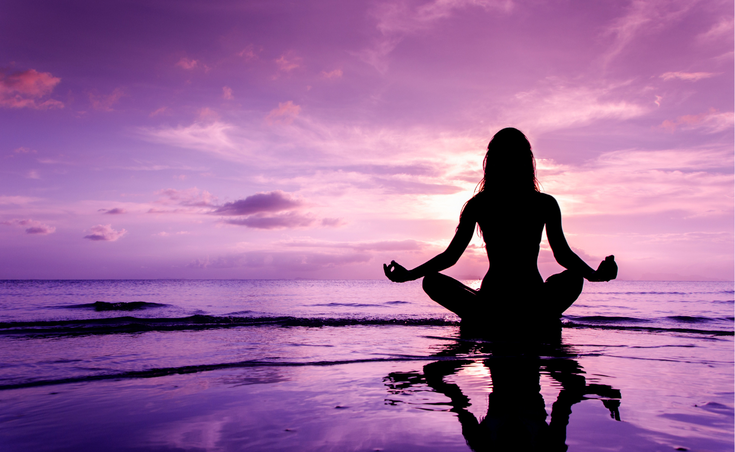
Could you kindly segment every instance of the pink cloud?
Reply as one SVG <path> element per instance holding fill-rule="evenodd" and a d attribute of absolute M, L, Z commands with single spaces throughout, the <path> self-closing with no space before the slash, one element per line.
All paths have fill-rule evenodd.
<path fill-rule="evenodd" d="M 712 133 L 720 132 L 725 130 L 732 129 L 734 120 L 733 112 L 721 112 L 711 109 L 709 112 L 698 115 L 686 115 L 678 117 L 676 120 L 665 120 L 661 125 L 661 127 L 672 132 L 678 129 L 689 130 L 698 128 L 703 129 L 707 132 Z"/>
<path fill-rule="evenodd" d="M 128 232 L 124 229 L 118 231 L 113 229 L 110 224 L 104 225 L 100 224 L 90 228 L 90 234 L 84 236 L 83 238 L 88 239 L 94 241 L 116 241 Z"/>
<path fill-rule="evenodd" d="M 305 239 L 300 240 L 292 240 L 280 242 L 279 245 L 288 247 L 350 249 L 365 251 L 417 251 L 427 248 L 429 245 L 423 242 L 412 240 L 393 240 L 377 241 L 355 242 L 334 242 L 321 240 Z"/>
<path fill-rule="evenodd" d="M 4 70 L 0 68 L 0 107 L 11 108 L 31 108 L 36 109 L 59 108 L 63 108 L 64 104 L 62 102 L 52 99 L 41 102 L 41 98 L 50 94 L 61 79 L 45 72 L 39 72 L 33 69 L 20 72 L 8 73 Z"/>
<path fill-rule="evenodd" d="M 275 62 L 278 68 L 279 72 L 287 73 L 301 67 L 303 59 L 300 57 L 294 55 L 293 52 L 288 52 L 288 53 L 281 55 Z"/>
<path fill-rule="evenodd" d="M 186 190 L 180 190 L 169 188 L 157 192 L 155 193 L 163 196 L 156 202 L 160 204 L 176 204 L 189 207 L 211 207 L 216 205 L 217 197 L 205 190 L 200 192 L 198 188 L 194 187 Z"/>
<path fill-rule="evenodd" d="M 666 72 L 659 77 L 666 81 L 671 80 L 678 79 L 686 81 L 697 81 L 703 79 L 712 77 L 719 74 L 707 72 Z"/>
<path fill-rule="evenodd" d="M 32 154 L 36 154 L 37 152 L 38 151 L 34 150 L 24 147 L 19 147 L 14 150 L 14 153 L 19 154 L 27 154 L 31 153 Z"/>
<path fill-rule="evenodd" d="M 125 209 L 115 207 L 117 208 L 107 209 L 101 209 L 97 210 L 105 214 L 115 215 L 128 213 Z"/>
<path fill-rule="evenodd" d="M 106 111 L 108 112 L 113 110 L 112 107 L 119 99 L 125 95 L 124 91 L 120 88 L 115 88 L 110 94 L 106 95 L 99 94 L 93 93 L 89 93 L 90 102 L 93 109 L 100 111 Z"/>
<path fill-rule="evenodd" d="M 733 18 L 730 14 L 730 17 L 725 17 L 715 24 L 706 32 L 697 36 L 698 41 L 710 42 L 722 38 L 732 39 L 734 24 Z"/>
<path fill-rule="evenodd" d="M 310 226 L 315 223 L 316 219 L 311 215 L 292 211 L 290 212 L 274 215 L 256 214 L 241 218 L 225 220 L 225 223 L 230 224 L 244 226 L 257 229 L 288 229 L 306 227 Z"/>
<path fill-rule="evenodd" d="M 241 57 L 247 61 L 257 58 L 257 55 L 255 51 L 255 46 L 251 44 L 247 46 L 242 50 L 236 54 Z"/>
<path fill-rule="evenodd" d="M 395 178 L 374 177 L 370 185 L 381 187 L 386 193 L 403 194 L 450 194 L 459 193 L 465 189 L 457 186 L 445 184 L 426 183 Z"/>
<path fill-rule="evenodd" d="M 216 122 L 219 118 L 219 114 L 213 110 L 208 107 L 203 107 L 205 108 L 200 109 L 198 113 L 198 117 L 200 121 L 205 122 Z"/>
<path fill-rule="evenodd" d="M 343 226 L 347 224 L 345 221 L 340 218 L 323 218 L 321 221 L 321 226 L 326 227 L 331 227 L 335 228 Z"/>
<path fill-rule="evenodd" d="M 182 57 L 176 64 L 176 66 L 180 67 L 186 70 L 191 70 L 196 68 L 200 65 L 198 60 L 190 59 L 186 57 Z"/>
<path fill-rule="evenodd" d="M 340 69 L 336 69 L 330 72 L 322 71 L 321 76 L 326 79 L 333 80 L 341 78 L 343 75 L 343 71 Z"/>
<path fill-rule="evenodd" d="M 294 104 L 291 100 L 284 103 L 279 103 L 278 107 L 270 112 L 265 119 L 268 124 L 290 124 L 301 111 L 301 107 Z"/>
<path fill-rule="evenodd" d="M 240 267 L 251 268 L 261 268 L 268 267 L 278 269 L 279 272 L 290 271 L 304 271 L 313 272 L 320 269 L 369 262 L 373 257 L 369 254 L 360 252 L 342 253 L 300 252 L 248 252 L 217 257 L 213 259 L 207 258 L 203 260 L 197 259 L 186 266 L 190 268 L 236 268 Z"/>
<path fill-rule="evenodd" d="M 228 100 L 232 100 L 234 99 L 233 92 L 231 88 L 227 86 L 224 86 L 223 89 L 223 99 Z"/>
<path fill-rule="evenodd" d="M 13 220 L 4 221 L 0 222 L 0 224 L 7 225 L 25 227 L 26 234 L 35 234 L 46 235 L 55 232 L 56 228 L 52 226 L 47 225 L 40 222 L 29 219 L 11 219 Z"/>
<path fill-rule="evenodd" d="M 149 117 L 152 117 L 160 115 L 168 112 L 168 107 L 164 106 L 154 111 L 149 114 Z"/>

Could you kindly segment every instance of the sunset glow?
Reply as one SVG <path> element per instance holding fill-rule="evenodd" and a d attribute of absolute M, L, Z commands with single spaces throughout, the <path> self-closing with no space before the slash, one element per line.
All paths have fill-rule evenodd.
<path fill-rule="evenodd" d="M 265 1 L 27 2 L 11 0 L 0 6 L 0 273 L 3 278 L 381 278 L 383 261 L 414 266 L 447 247 L 462 208 L 480 180 L 485 146 L 498 129 L 512 125 L 527 134 L 534 148 L 542 190 L 557 197 L 564 216 L 564 228 L 572 248 L 594 268 L 607 254 L 615 254 L 622 279 L 683 280 L 733 280 L 733 5 L 731 1 L 536 2 L 504 0 L 366 1 L 269 2 Z M 463 278 L 481 278 L 488 266 L 478 236 L 450 274 Z M 539 264 L 544 277 L 559 269 L 544 244 Z"/>

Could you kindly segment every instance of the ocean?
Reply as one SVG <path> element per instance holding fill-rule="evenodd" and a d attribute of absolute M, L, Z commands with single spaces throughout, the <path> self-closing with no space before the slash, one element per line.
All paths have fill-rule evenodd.
<path fill-rule="evenodd" d="M 35 281 L 0 281 L 0 450 L 443 450 L 536 450 L 609 451 L 733 450 L 734 289 L 732 282 L 670 282 L 620 281 L 587 284 L 579 300 L 566 312 L 556 334 L 524 342 L 523 318 L 502 319 L 509 329 L 520 333 L 504 339 L 466 330 L 455 316 L 427 298 L 417 282 L 400 284 L 369 280 L 135 280 Z"/>

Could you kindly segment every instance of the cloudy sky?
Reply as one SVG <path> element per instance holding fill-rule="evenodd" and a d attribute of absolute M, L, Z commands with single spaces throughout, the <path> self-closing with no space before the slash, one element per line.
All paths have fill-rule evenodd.
<path fill-rule="evenodd" d="M 606 254 L 615 254 L 622 279 L 733 279 L 733 5 L 731 0 L 647 0 L 592 2 L 584 0 L 258 1 L 49 1 L 5 0 L 0 8 L 0 278 L 381 278 L 381 264 L 392 259 L 411 267 L 444 249 L 452 235 L 461 209 L 480 179 L 485 146 L 497 129 L 515 125 L 532 140 L 543 190 L 559 199 L 571 246 L 594 267 Z M 488 266 L 478 237 L 450 274 L 465 278 L 480 278 Z M 544 243 L 539 263 L 544 277 L 559 270 Z"/>

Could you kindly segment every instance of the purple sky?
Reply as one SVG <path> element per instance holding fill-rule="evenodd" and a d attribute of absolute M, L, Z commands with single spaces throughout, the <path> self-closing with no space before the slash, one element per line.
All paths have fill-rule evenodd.
<path fill-rule="evenodd" d="M 5 0 L 0 11 L 0 278 L 381 278 L 383 263 L 393 259 L 412 267 L 445 248 L 453 234 L 461 208 L 479 181 L 485 145 L 499 128 L 515 125 L 527 134 L 534 148 L 542 188 L 559 199 L 569 244 L 594 267 L 606 254 L 616 254 L 622 279 L 733 279 L 733 5 L 731 0 L 650 0 L 629 2 L 474 0 L 396 1 L 37 1 Z M 463 278 L 481 277 L 488 266 L 478 237 L 450 274 Z M 544 277 L 558 270 L 544 241 L 539 264 Z"/>

